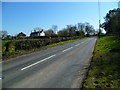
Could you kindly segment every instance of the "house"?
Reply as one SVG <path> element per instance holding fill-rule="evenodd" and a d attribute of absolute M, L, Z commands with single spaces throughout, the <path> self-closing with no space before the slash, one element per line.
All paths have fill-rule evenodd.
<path fill-rule="evenodd" d="M 26 38 L 26 34 L 22 32 L 18 34 L 17 37 L 17 38 L 21 38 L 22 39 Z"/>
<path fill-rule="evenodd" d="M 38 31 L 34 30 L 34 32 L 31 32 L 30 36 L 34 37 L 35 36 L 45 36 L 45 34 L 43 30 L 43 29 Z"/>

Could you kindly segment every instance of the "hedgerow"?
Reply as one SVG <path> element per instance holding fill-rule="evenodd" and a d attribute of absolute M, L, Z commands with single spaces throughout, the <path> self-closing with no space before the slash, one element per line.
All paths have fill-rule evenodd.
<path fill-rule="evenodd" d="M 18 52 L 19 54 L 19 52 L 25 50 L 23 51 L 30 50 L 40 48 L 51 44 L 56 43 L 63 41 L 71 40 L 79 38 L 83 38 L 81 37 L 56 37 L 54 38 L 49 38 L 35 39 L 28 39 L 22 40 L 24 39 L 18 40 L 13 40 L 3 41 L 2 48 L 2 54 L 3 58 L 9 57 L 11 54 L 16 53 Z"/>

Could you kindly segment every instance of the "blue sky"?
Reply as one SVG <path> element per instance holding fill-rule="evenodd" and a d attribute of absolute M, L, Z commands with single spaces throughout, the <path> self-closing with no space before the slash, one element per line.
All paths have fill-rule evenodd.
<path fill-rule="evenodd" d="M 98 3 L 96 2 L 3 2 L 2 5 L 2 30 L 4 30 L 8 31 L 8 34 L 13 35 L 15 35 L 19 33 L 19 32 L 23 32 L 27 34 L 29 37 L 30 32 L 35 28 L 38 27 L 42 28 L 46 30 L 50 28 L 51 28 L 52 25 L 57 25 L 59 30 L 66 27 L 66 25 L 74 25 L 80 22 L 88 22 L 92 25 L 93 25 L 96 30 L 98 27 Z M 101 22 L 105 21 L 104 20 L 103 18 L 109 10 L 119 7 L 117 2 L 102 2 L 100 3 L 101 13 Z"/>

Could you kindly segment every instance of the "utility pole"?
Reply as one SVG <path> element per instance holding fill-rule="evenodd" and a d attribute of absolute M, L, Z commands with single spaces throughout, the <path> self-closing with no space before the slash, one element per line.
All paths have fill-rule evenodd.
<path fill-rule="evenodd" d="M 118 8 L 120 8 L 120 0 L 118 3 Z"/>
<path fill-rule="evenodd" d="M 100 17 L 101 19 L 100 14 L 100 0 L 98 0 L 98 10 L 99 22 L 99 33 L 97 34 L 100 34 Z"/>

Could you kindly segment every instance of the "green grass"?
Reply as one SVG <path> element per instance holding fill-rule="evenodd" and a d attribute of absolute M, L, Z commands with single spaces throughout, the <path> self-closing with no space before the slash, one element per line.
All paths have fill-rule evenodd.
<path fill-rule="evenodd" d="M 87 37 L 83 38 L 81 38 L 72 40 L 64 41 L 58 43 L 54 43 L 46 46 L 43 46 L 43 47 L 30 50 L 18 50 L 16 51 L 11 49 L 14 49 L 14 45 L 12 45 L 9 52 L 5 52 L 2 54 L 4 54 L 2 58 L 3 60 L 4 61 L 9 59 L 12 58 L 22 55 L 27 54 L 34 52 L 35 52 L 48 49 L 48 48 L 52 48 L 53 47 L 58 46 L 72 42 L 84 39 L 89 38 Z M 3 46 L 4 46 L 4 43 L 8 41 L 4 41 Z M 4 47 L 1 49 L 3 49 L 4 52 Z"/>
<path fill-rule="evenodd" d="M 109 88 L 119 88 L 120 90 L 120 37 L 110 36 L 104 36 L 106 37 L 101 37 L 101 38 L 97 40 L 97 43 L 95 48 L 93 57 L 91 63 L 90 70 L 89 68 L 88 74 L 84 82 L 84 83 L 83 87 L 86 88 L 102 88 L 100 89 Z"/>
<path fill-rule="evenodd" d="M 84 38 L 83 38 L 71 40 L 61 42 L 52 44 L 47 46 L 48 47 L 52 47 L 61 45 L 65 44 L 76 41 L 88 38 L 86 37 Z"/>

